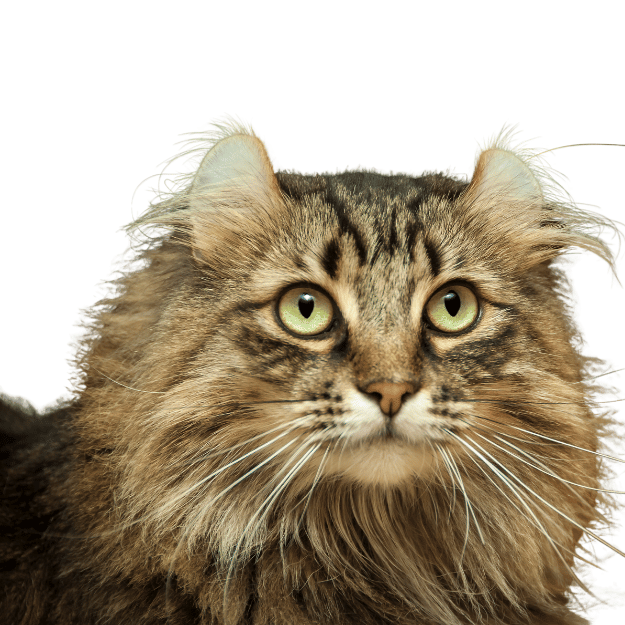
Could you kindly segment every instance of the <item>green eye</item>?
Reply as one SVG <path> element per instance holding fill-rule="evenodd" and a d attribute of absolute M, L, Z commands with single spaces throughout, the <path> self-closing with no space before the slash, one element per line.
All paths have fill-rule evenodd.
<path fill-rule="evenodd" d="M 307 336 L 319 334 L 329 327 L 333 319 L 333 306 L 331 300 L 321 292 L 311 287 L 296 287 L 286 292 L 279 301 L 278 312 L 280 319 L 287 329 L 296 334 Z"/>
<path fill-rule="evenodd" d="M 455 284 L 439 290 L 427 303 L 426 310 L 428 319 L 438 330 L 451 333 L 459 332 L 470 326 L 479 315 L 479 305 L 475 294 L 466 286 Z"/>

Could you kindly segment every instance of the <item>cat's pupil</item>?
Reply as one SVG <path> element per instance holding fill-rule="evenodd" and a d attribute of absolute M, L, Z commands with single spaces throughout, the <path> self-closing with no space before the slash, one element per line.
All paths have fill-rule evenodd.
<path fill-rule="evenodd" d="M 455 317 L 460 309 L 461 305 L 461 301 L 459 295 L 454 291 L 450 291 L 443 297 L 444 301 L 445 307 L 448 313 L 453 317 Z"/>
<path fill-rule="evenodd" d="M 309 294 L 301 294 L 298 299 L 298 306 L 299 310 L 303 317 L 308 319 L 312 313 L 315 305 L 314 302 L 314 297 Z"/>

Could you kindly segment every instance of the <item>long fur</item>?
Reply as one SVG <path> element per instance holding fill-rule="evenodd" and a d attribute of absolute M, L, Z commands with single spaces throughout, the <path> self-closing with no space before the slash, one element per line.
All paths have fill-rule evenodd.
<path fill-rule="evenodd" d="M 516 198 L 504 189 L 476 192 L 483 162 L 479 161 L 471 184 L 433 173 L 417 178 L 362 172 L 309 176 L 279 172 L 262 190 L 243 176 L 230 186 L 197 190 L 191 178 L 132 227 L 159 227 L 145 242 L 138 268 L 116 281 L 111 297 L 95 306 L 77 357 L 80 379 L 73 402 L 36 421 L 8 402 L 2 428 L 6 433 L 2 525 L 11 528 L 0 540 L 1 582 L 0 623 L 43 624 L 375 624 L 582 624 L 568 606 L 583 534 L 595 535 L 609 501 L 602 489 L 601 440 L 610 422 L 593 402 L 595 364 L 581 356 L 567 298 L 567 281 L 555 260 L 573 246 L 612 259 L 597 233 L 601 220 L 551 196 L 543 178 L 541 198 Z M 362 435 L 363 416 L 351 404 L 370 381 L 398 376 L 417 380 L 427 403 L 427 419 L 406 425 L 407 441 L 386 447 Z M 271 307 L 284 287 L 301 281 L 322 286 L 342 312 L 343 331 L 315 341 L 287 335 L 277 325 Z M 430 332 L 422 313 L 429 296 L 443 285 L 459 279 L 476 286 L 483 305 L 481 320 L 471 332 L 452 338 Z M 242 127 L 222 128 L 218 140 L 251 133 Z"/>

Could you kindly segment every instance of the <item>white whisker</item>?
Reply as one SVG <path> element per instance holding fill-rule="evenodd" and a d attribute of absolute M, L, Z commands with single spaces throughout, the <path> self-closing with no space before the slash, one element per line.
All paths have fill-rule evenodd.
<path fill-rule="evenodd" d="M 570 523 L 604 545 L 625 558 L 625 553 L 608 542 L 589 529 L 583 526 L 574 520 L 547 501 L 527 485 L 509 470 L 505 466 L 501 465 L 503 470 L 526 490 L 544 504 Z M 487 455 L 494 461 L 499 464 L 493 456 L 477 443 L 473 441 Z"/>
<path fill-rule="evenodd" d="M 625 495 L 625 491 L 618 491 L 591 487 L 567 480 L 553 472 L 539 460 L 511 443 L 501 438 L 497 433 L 493 436 L 502 443 L 514 449 L 533 462 L 529 462 L 512 453 L 508 450 L 498 445 L 491 440 L 483 436 L 476 432 L 473 432 L 478 436 L 512 457 L 517 459 L 528 466 L 554 478 L 563 483 L 569 485 L 592 491 L 613 494 Z M 572 489 L 568 489 L 572 492 L 576 494 L 585 505 L 590 505 L 577 493 Z"/>
<path fill-rule="evenodd" d="M 310 459 L 324 443 L 320 442 L 307 450 L 303 454 L 291 468 L 279 483 L 276 485 L 251 517 L 242 532 L 239 540 L 230 556 L 230 566 L 227 572 L 223 595 L 225 604 L 227 602 L 229 585 L 239 562 L 241 551 L 245 542 L 249 542 L 254 539 L 266 518 L 272 509 L 274 503 L 284 491 L 302 466 Z M 288 465 L 298 452 L 309 444 L 310 436 L 294 453 L 284 466 L 283 469 Z M 271 482 L 275 482 L 275 478 Z"/>
<path fill-rule="evenodd" d="M 303 435 L 301 434 L 289 441 L 267 458 L 253 467 L 243 475 L 233 482 L 210 501 L 211 505 L 238 484 L 257 471 L 280 454 L 287 448 L 298 440 Z M 235 460 L 207 476 L 181 494 L 176 497 L 177 500 L 189 494 L 191 491 L 195 490 L 205 483 L 235 464 L 255 453 L 260 449 L 274 442 L 291 431 L 291 430 L 277 437 L 260 447 L 249 452 L 242 457 Z"/>
<path fill-rule="evenodd" d="M 272 505 L 282 493 L 299 470 L 317 450 L 324 444 L 320 442 L 303 453 L 303 454 L 289 470 L 279 483 L 273 487 L 270 493 L 260 505 L 256 512 L 252 515 L 247 525 L 243 531 L 241 538 L 235 549 L 235 556 L 232 557 L 233 563 L 236 559 L 236 554 L 240 551 L 240 547 L 244 539 L 249 533 L 253 536 L 257 528 L 262 522 Z M 297 453 L 308 445 L 310 441 L 306 441 L 302 446 L 296 450 L 291 458 L 295 457 Z M 254 524 L 254 531 L 249 532 L 251 525 Z M 289 463 L 286 463 L 283 469 L 287 467 Z M 275 477 L 270 483 L 275 482 Z"/>
<path fill-rule="evenodd" d="M 460 485 L 457 483 L 454 472 L 451 468 L 449 460 L 446 456 L 447 454 L 445 449 L 440 444 L 436 443 L 436 448 L 443 457 L 443 463 L 452 482 L 452 491 L 451 504 L 449 508 L 448 515 L 448 524 L 450 520 L 452 515 L 455 508 L 457 496 L 456 495 L 456 489 L 461 489 Z M 465 502 L 465 509 L 466 507 L 466 500 Z M 442 483 L 442 477 L 441 480 Z"/>
<path fill-rule="evenodd" d="M 304 507 L 300 516 L 300 519 L 294 533 L 297 534 L 302 523 L 310 501 L 312 494 L 320 479 L 326 461 L 332 445 L 329 443 L 320 461 L 315 477 L 311 486 L 307 494 Z"/>
<path fill-rule="evenodd" d="M 294 431 L 298 427 L 311 421 L 312 415 L 304 415 L 293 420 L 279 425 L 234 445 L 224 449 L 210 450 L 203 454 L 195 458 L 167 465 L 169 467 L 180 465 L 188 465 L 195 464 L 202 461 L 207 460 L 218 455 L 229 453 L 235 450 L 250 444 L 252 442 L 266 437 L 267 435 L 285 428 L 289 428 L 289 431 Z M 272 439 L 273 442 L 278 439 Z"/>
<path fill-rule="evenodd" d="M 459 562 L 462 563 L 469 539 L 470 527 L 470 519 L 473 518 L 478 534 L 483 545 L 485 545 L 485 540 L 483 535 L 464 485 L 461 475 L 453 457 L 446 450 L 439 446 L 439 450 L 442 454 L 446 465 L 453 479 L 457 480 L 464 499 L 465 505 L 466 526 L 465 531 L 465 537 Z"/>
<path fill-rule="evenodd" d="M 166 597 L 169 590 L 174 564 L 180 550 L 183 546 L 191 531 L 195 526 L 198 520 L 205 512 L 209 508 L 218 500 L 233 488 L 272 460 L 300 438 L 301 434 L 289 441 L 274 453 L 260 463 L 255 466 L 209 500 L 200 508 L 191 521 L 187 524 L 187 528 L 180 539 L 172 557 L 167 579 L 166 592 Z M 263 446 L 271 443 L 290 432 L 286 432 L 278 437 L 276 437 Z M 260 449 L 259 448 L 245 455 L 246 457 Z M 205 483 L 208 479 L 204 478 L 200 483 Z M 214 472 L 211 476 L 215 476 L 218 472 Z M 227 595 L 224 593 L 224 602 Z M 238 461 L 233 461 L 230 466 Z M 192 488 L 198 488 L 199 484 Z M 223 470 L 228 467 L 222 467 Z"/>
<path fill-rule="evenodd" d="M 556 439 L 516 426 L 507 423 L 503 423 L 473 414 L 470 416 L 502 426 L 511 428 L 542 439 L 547 440 L 558 445 L 561 445 L 569 447 L 617 462 L 625 464 L 625 460 L 603 453 L 590 450 Z M 501 432 L 499 434 L 509 436 Z"/>
<path fill-rule="evenodd" d="M 571 573 L 582 588 L 586 589 L 585 585 L 579 580 L 570 566 L 563 557 L 560 549 L 570 550 L 556 542 L 549 534 L 534 512 L 518 490 L 503 473 L 469 443 L 448 430 L 449 434 L 468 449 L 486 465 L 510 490 L 529 514 L 531 519 L 517 506 L 504 491 L 490 476 L 478 462 L 469 453 L 469 457 L 485 476 L 522 516 L 538 529 L 551 545 L 559 558 Z M 479 447 L 486 453 L 481 446 L 473 441 Z"/>

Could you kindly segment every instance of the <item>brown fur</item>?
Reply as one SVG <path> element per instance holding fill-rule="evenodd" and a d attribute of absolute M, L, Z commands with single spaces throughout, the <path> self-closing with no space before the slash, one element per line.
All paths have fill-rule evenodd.
<path fill-rule="evenodd" d="M 258 169 L 245 167 L 229 184 L 195 181 L 153 209 L 138 225 L 165 225 L 165 231 L 145 244 L 142 267 L 118 280 L 115 294 L 96 308 L 78 360 L 82 380 L 73 402 L 38 420 L 7 404 L 1 425 L 11 449 L 3 457 L 0 624 L 115 624 L 332 625 L 395 623 L 400 625 L 523 624 L 560 625 L 587 622 L 568 608 L 580 535 L 599 521 L 601 467 L 596 454 L 606 421 L 590 403 L 589 364 L 580 354 L 566 299 L 566 280 L 553 260 L 572 245 L 609 257 L 608 249 L 591 233 L 598 220 L 550 198 L 545 185 L 518 189 L 514 178 L 500 186 L 487 180 L 490 152 L 483 153 L 470 184 L 432 173 L 419 178 L 361 172 L 311 176 L 273 172 L 261 142 L 247 134 L 243 138 L 258 151 Z M 301 281 L 318 285 L 333 299 L 342 317 L 333 330 L 316 340 L 291 335 L 277 323 L 273 307 L 284 289 Z M 355 407 L 378 380 L 411 381 L 421 404 L 409 404 L 394 418 L 408 434 L 390 442 L 362 433 L 368 425 Z M 450 336 L 429 329 L 422 312 L 432 293 L 455 279 L 471 284 L 482 304 L 481 320 L 469 331 Z M 235 128 L 222 138 L 245 133 Z"/>

